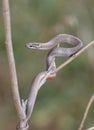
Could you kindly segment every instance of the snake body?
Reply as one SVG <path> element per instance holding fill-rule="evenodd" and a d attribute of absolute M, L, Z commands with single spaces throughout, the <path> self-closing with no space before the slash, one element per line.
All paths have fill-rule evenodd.
<path fill-rule="evenodd" d="M 74 36 L 67 34 L 59 34 L 53 38 L 49 41 L 44 43 L 38 42 L 27 43 L 26 46 L 31 49 L 46 50 L 51 49 L 58 45 L 61 45 L 59 44 L 63 43 L 61 44 L 66 43 L 73 45 L 78 47 L 76 48 L 80 47 L 80 49 L 83 45 L 82 41 L 78 38 Z"/>
<path fill-rule="evenodd" d="M 46 79 L 51 79 L 55 78 L 56 74 L 54 71 L 56 69 L 55 58 L 56 57 L 69 57 L 81 49 L 83 45 L 82 41 L 78 38 L 74 36 L 67 34 L 60 34 L 58 35 L 49 41 L 44 43 L 39 43 L 35 42 L 31 43 L 27 43 L 26 46 L 27 47 L 31 49 L 46 50 L 50 50 L 46 58 L 46 61 L 47 67 L 46 71 L 40 73 L 36 76 L 32 82 L 31 87 L 30 93 L 27 101 L 27 120 L 29 119 L 32 113 L 32 112 L 38 91 L 42 85 L 46 82 Z M 59 46 L 62 44 L 65 43 L 70 44 L 74 47 L 69 48 L 61 47 Z"/>
<path fill-rule="evenodd" d="M 46 80 L 43 80 L 45 81 L 41 84 L 42 79 L 44 78 L 45 74 L 47 74 L 47 72 L 45 71 L 40 73 L 33 79 L 32 84 L 30 90 L 29 96 L 27 102 L 27 121 L 29 119 L 33 110 L 33 109 L 37 95 L 38 91 L 40 87 L 40 86 L 44 84 Z"/>
<path fill-rule="evenodd" d="M 56 36 L 49 41 L 44 43 L 35 42 L 31 43 L 27 43 L 26 46 L 31 49 L 44 50 L 50 50 L 46 58 L 46 62 L 47 66 L 46 69 L 48 70 L 49 67 L 53 59 L 54 61 L 52 69 L 54 70 L 56 69 L 55 58 L 56 57 L 69 57 L 74 54 L 81 49 L 83 45 L 82 41 L 78 38 L 72 35 L 66 34 L 60 34 Z M 60 47 L 61 44 L 63 44 L 66 43 L 71 45 L 74 46 L 70 48 Z M 49 79 L 53 79 L 56 75 L 56 73 L 53 73 L 49 78 Z"/>
<path fill-rule="evenodd" d="M 27 116 L 27 121 L 29 119 L 32 113 L 35 102 L 38 92 L 40 88 L 46 81 L 50 74 L 52 70 L 51 69 L 52 64 L 53 66 L 53 62 L 52 62 L 49 67 L 49 70 L 48 71 L 44 71 L 36 75 L 32 82 L 30 90 L 29 96 L 27 100 L 27 114 L 26 112 Z"/>

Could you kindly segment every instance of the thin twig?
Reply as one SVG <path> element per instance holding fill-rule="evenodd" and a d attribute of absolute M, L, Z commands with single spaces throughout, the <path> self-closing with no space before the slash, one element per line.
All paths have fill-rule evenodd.
<path fill-rule="evenodd" d="M 87 117 L 89 111 L 92 104 L 94 100 L 94 94 L 90 99 L 85 111 L 84 115 L 83 116 L 80 126 L 78 130 L 82 130 Z"/>
<path fill-rule="evenodd" d="M 14 57 L 12 43 L 11 29 L 10 14 L 9 5 L 9 1 L 7 0 L 2 0 L 3 14 L 4 25 L 5 31 L 5 43 L 7 52 L 9 65 L 10 77 L 11 81 L 11 85 L 13 96 L 14 101 L 17 112 L 20 122 L 26 118 L 25 112 L 24 112 L 22 107 L 21 105 L 19 92 L 18 88 L 18 84 L 16 70 Z M 22 125 L 23 127 L 23 122 Z"/>
<path fill-rule="evenodd" d="M 82 53 L 86 50 L 91 46 L 94 44 L 94 41 L 91 42 L 84 47 L 71 57 L 65 62 L 58 67 L 56 69 L 54 72 L 58 72 L 59 70 L 63 68 L 75 59 Z"/>

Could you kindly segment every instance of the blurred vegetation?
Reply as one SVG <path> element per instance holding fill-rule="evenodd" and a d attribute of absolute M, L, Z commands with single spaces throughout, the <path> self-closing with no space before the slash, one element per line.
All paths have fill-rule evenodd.
<path fill-rule="evenodd" d="M 36 74 L 40 72 L 45 70 L 45 59 L 47 52 L 41 51 L 43 52 L 31 50 L 25 48 L 25 43 L 32 41 L 38 41 L 43 42 L 47 41 L 51 38 L 57 34 L 62 33 L 66 33 L 74 35 L 79 37 L 84 43 L 85 46 L 90 41 L 94 40 L 94 0 L 81 0 L 77 1 L 73 0 L 17 0 L 10 0 L 11 17 L 12 23 L 12 27 L 13 45 L 16 64 L 17 68 L 17 72 L 21 97 L 26 99 L 28 95 L 31 81 Z M 39 92 L 36 102 L 32 117 L 30 123 L 30 129 L 37 130 L 77 130 L 78 127 L 87 104 L 91 96 L 94 92 L 94 46 L 90 48 L 89 47 L 88 51 L 79 56 L 76 60 L 71 63 L 59 72 L 56 79 L 52 81 L 47 81 L 43 88 Z M 13 101 L 11 92 L 9 72 L 6 51 L 4 43 L 4 32 L 2 15 L 0 10 L 0 129 L 5 130 L 11 130 L 15 129 L 16 121 L 17 123 L 17 117 Z M 93 105 L 89 113 L 87 121 L 85 126 L 86 128 L 94 125 L 94 107 Z M 63 58 L 59 58 L 57 61 L 57 66 L 63 62 Z M 2 8 L 2 4 L 0 0 L 0 9 Z"/>

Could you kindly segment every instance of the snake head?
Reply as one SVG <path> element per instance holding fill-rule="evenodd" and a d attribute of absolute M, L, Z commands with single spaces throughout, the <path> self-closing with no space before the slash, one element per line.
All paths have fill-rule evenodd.
<path fill-rule="evenodd" d="M 26 46 L 27 48 L 34 49 L 39 49 L 40 48 L 40 44 L 35 42 L 31 43 L 27 43 Z"/>

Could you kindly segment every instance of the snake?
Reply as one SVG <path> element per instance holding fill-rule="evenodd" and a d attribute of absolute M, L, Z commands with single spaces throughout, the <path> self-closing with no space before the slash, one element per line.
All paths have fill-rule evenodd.
<path fill-rule="evenodd" d="M 42 43 L 40 42 L 31 42 L 26 44 L 26 47 L 30 49 L 43 50 L 50 50 L 48 53 L 47 57 L 46 58 L 46 69 L 47 71 L 49 67 L 53 59 L 54 61 L 52 68 L 54 72 L 55 68 L 56 70 L 55 57 L 69 57 L 76 53 L 77 52 L 83 47 L 83 43 L 78 37 L 68 34 L 59 34 L 57 35 L 53 38 L 47 42 Z M 64 43 L 72 45 L 74 47 L 68 47 L 70 48 L 66 47 L 66 48 L 64 47 L 59 46 L 62 44 L 63 45 Z M 56 77 L 56 73 L 52 73 L 48 78 L 49 79 L 54 79 Z"/>
<path fill-rule="evenodd" d="M 73 55 L 80 50 L 83 46 L 83 45 L 82 41 L 78 38 L 72 35 L 66 34 L 60 34 L 56 36 L 49 41 L 44 43 L 35 42 L 29 43 L 26 44 L 26 47 L 31 49 L 42 50 L 50 50 L 47 55 L 46 60 L 46 71 L 44 71 L 36 75 L 31 84 L 30 92 L 29 96 L 27 100 L 27 111 L 26 109 L 27 115 L 27 120 L 29 119 L 32 113 L 36 98 L 39 90 L 41 86 L 45 83 L 47 79 L 54 79 L 56 77 L 56 73 L 53 73 L 56 68 L 55 59 L 57 57 L 69 57 Z M 59 46 L 64 43 L 70 44 L 74 47 L 67 48 Z"/>
<path fill-rule="evenodd" d="M 52 62 L 49 67 L 49 70 L 41 72 L 40 73 L 36 75 L 32 81 L 30 89 L 30 91 L 27 101 L 27 106 L 26 115 L 27 119 L 26 117 L 27 121 L 30 117 L 32 113 L 35 102 L 38 92 L 40 88 L 46 81 L 50 74 L 52 70 L 51 67 L 53 64 L 53 62 Z"/>

